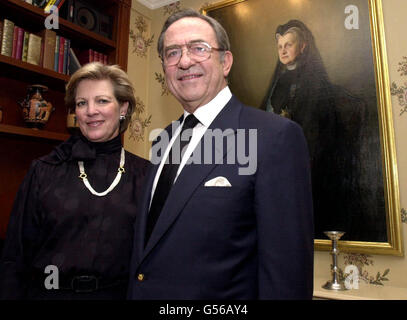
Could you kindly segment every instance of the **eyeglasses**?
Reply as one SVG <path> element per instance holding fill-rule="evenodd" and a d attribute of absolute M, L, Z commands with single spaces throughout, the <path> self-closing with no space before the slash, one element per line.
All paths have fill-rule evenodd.
<path fill-rule="evenodd" d="M 211 57 L 212 50 L 219 51 L 226 51 L 223 49 L 211 47 L 208 43 L 204 42 L 193 42 L 185 45 L 187 52 L 188 56 L 196 62 L 203 62 Z M 172 66 L 178 64 L 182 56 L 183 52 L 182 46 L 175 45 L 166 48 L 164 52 L 164 57 L 160 57 L 163 61 L 165 66 Z"/>

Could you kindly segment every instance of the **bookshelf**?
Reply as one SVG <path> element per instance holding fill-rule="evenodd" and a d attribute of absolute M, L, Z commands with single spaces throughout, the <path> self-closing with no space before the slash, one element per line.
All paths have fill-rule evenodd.
<path fill-rule="evenodd" d="M 56 81 L 58 83 L 63 90 L 65 83 L 69 80 L 69 76 L 64 74 L 59 73 L 52 70 L 46 69 L 42 67 L 9 57 L 0 54 L 0 63 L 1 69 L 8 69 L 25 77 L 29 77 L 33 74 L 39 81 L 46 82 L 49 86 L 54 86 Z M 38 79 L 39 76 L 42 79 Z"/>
<path fill-rule="evenodd" d="M 48 153 L 57 145 L 69 137 L 69 133 L 66 127 L 67 110 L 64 104 L 64 98 L 65 86 L 70 77 L 69 75 L 26 62 L 15 58 L 0 54 L 0 105 L 3 115 L 0 125 L 0 242 L 4 239 L 8 222 L 9 216 L 16 193 L 27 171 L 32 160 Z M 123 69 L 127 70 L 129 32 L 131 0 L 107 0 L 103 1 L 89 0 L 80 0 L 88 3 L 102 12 L 112 17 L 112 37 L 108 38 L 95 32 L 91 31 L 61 17 L 58 18 L 59 28 L 55 32 L 62 37 L 70 39 L 72 48 L 76 51 L 91 49 L 96 50 L 107 57 L 107 63 L 120 65 Z M 12 21 L 18 26 L 31 33 L 38 34 L 45 29 L 44 22 L 47 16 L 43 9 L 34 6 L 21 0 L 0 0 L 0 21 L 7 19 Z M 48 87 L 48 91 L 43 94 L 44 99 L 52 103 L 54 110 L 48 122 L 43 129 L 35 129 L 27 128 L 23 120 L 21 109 L 18 103 L 27 96 L 27 87 L 33 84 L 41 84 Z"/>

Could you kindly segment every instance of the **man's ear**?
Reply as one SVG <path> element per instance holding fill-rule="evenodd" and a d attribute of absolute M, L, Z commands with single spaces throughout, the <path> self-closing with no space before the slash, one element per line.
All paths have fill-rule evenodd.
<path fill-rule="evenodd" d="M 231 69 L 233 62 L 233 56 L 232 52 L 228 51 L 226 51 L 224 52 L 223 63 L 223 67 L 224 77 L 226 78 L 228 75 Z"/>

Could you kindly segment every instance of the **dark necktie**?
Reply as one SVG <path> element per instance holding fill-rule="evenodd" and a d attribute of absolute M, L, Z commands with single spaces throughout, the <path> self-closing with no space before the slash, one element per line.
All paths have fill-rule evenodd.
<path fill-rule="evenodd" d="M 168 155 L 167 160 L 163 167 L 158 181 L 156 187 L 152 201 L 148 216 L 146 233 L 145 244 L 146 245 L 161 212 L 171 188 L 174 182 L 182 157 L 181 153 L 189 143 L 192 136 L 192 130 L 199 121 L 193 114 L 189 114 L 185 119 L 182 129 L 180 133 L 175 140 Z M 187 139 L 182 135 L 188 128 L 190 132 Z"/>

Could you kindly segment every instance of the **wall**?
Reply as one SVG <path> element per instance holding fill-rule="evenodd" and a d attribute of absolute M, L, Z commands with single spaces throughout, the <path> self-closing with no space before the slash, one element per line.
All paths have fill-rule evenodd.
<path fill-rule="evenodd" d="M 134 53 L 134 46 L 131 38 L 129 45 L 129 65 L 128 70 L 136 88 L 136 94 L 141 100 L 145 107 L 143 112 L 138 115 L 143 122 L 151 116 L 151 122 L 145 124 L 137 141 L 126 134 L 125 144 L 128 149 L 141 156 L 147 157 L 150 144 L 149 134 L 156 128 L 164 128 L 170 121 L 178 118 L 182 114 L 182 109 L 174 98 L 162 86 L 159 80 L 163 73 L 156 51 L 157 40 L 163 23 L 168 16 L 170 11 L 179 7 L 188 7 L 199 9 L 209 2 L 200 0 L 183 0 L 172 6 L 168 6 L 154 10 L 150 10 L 133 0 L 131 23 L 131 28 L 136 31 L 135 22 L 135 16 L 142 16 L 146 19 L 147 27 L 143 37 L 148 40 L 153 36 L 153 40 L 147 50 L 146 56 L 142 57 Z M 405 12 L 407 12 L 407 2 L 403 0 L 383 0 L 383 9 L 388 59 L 390 82 L 395 84 L 400 88 L 407 87 L 407 78 L 399 70 L 403 56 L 407 56 L 407 44 L 401 34 L 407 27 L 407 22 L 405 18 Z M 373 255 L 369 256 L 363 255 L 341 254 L 339 260 L 340 267 L 344 268 L 345 259 L 356 261 L 363 269 L 366 282 L 374 288 L 373 282 L 388 286 L 403 287 L 407 288 L 407 278 L 404 273 L 407 268 L 407 257 L 400 257 Z M 407 136 L 407 113 L 399 115 L 405 101 L 393 94 L 392 103 L 400 189 L 400 208 L 407 208 L 407 155 L 407 150 L 404 146 L 403 137 Z M 328 252 L 315 252 L 315 277 L 330 279 L 330 270 L 331 258 Z M 402 225 L 403 240 L 406 245 L 407 225 L 404 218 Z M 378 272 L 380 276 L 376 282 Z"/>
<path fill-rule="evenodd" d="M 166 90 L 161 62 L 156 51 L 157 41 L 163 24 L 173 6 L 168 6 L 154 10 L 150 10 L 135 0 L 132 0 L 132 7 L 130 27 L 129 58 L 128 72 L 136 90 L 136 95 L 140 98 L 139 102 L 143 104 L 144 108 L 144 112 L 140 115 L 141 122 L 150 119 L 149 123 L 144 123 L 143 130 L 138 130 L 138 134 L 132 134 L 139 139 L 130 139 L 132 133 L 130 129 L 126 134 L 125 139 L 128 150 L 143 157 L 148 158 L 151 141 L 155 136 L 153 130 L 167 127 L 170 121 L 175 120 L 182 114 L 182 108 L 171 94 Z M 140 38 L 140 34 L 136 21 L 144 20 L 146 24 L 146 29 Z M 139 54 L 141 48 L 146 47 L 146 56 Z M 138 35 L 138 37 L 131 36 L 133 35 Z M 150 132 L 152 136 L 150 139 Z"/>

